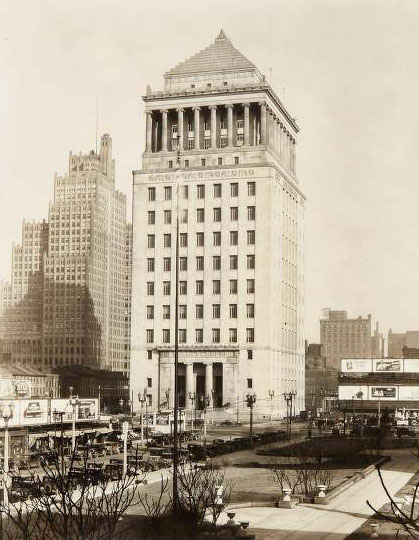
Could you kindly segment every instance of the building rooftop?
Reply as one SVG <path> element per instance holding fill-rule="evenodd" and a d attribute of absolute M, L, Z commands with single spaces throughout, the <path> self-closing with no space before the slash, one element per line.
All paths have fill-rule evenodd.
<path fill-rule="evenodd" d="M 257 71 L 256 66 L 234 47 L 222 29 L 213 43 L 179 64 L 165 74 L 165 77 L 174 77 L 199 74 L 218 73 L 226 73 L 242 71 Z"/>
<path fill-rule="evenodd" d="M 47 373 L 33 367 L 29 366 L 16 365 L 6 364 L 0 364 L 0 377 L 18 376 L 35 377 L 40 377 L 51 376 L 51 373 Z"/>

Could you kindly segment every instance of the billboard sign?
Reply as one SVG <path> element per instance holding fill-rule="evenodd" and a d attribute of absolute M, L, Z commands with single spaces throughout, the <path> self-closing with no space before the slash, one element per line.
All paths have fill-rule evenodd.
<path fill-rule="evenodd" d="M 343 359 L 341 362 L 341 371 L 347 373 L 368 372 L 366 373 L 372 372 L 372 359 Z"/>
<path fill-rule="evenodd" d="M 77 417 L 78 420 L 94 419 L 98 417 L 98 399 L 80 399 L 79 401 Z"/>
<path fill-rule="evenodd" d="M 380 358 L 382 359 L 373 359 L 373 372 L 403 372 L 403 359 Z"/>
<path fill-rule="evenodd" d="M 419 359 L 404 359 L 404 372 L 407 373 L 419 373 Z"/>
<path fill-rule="evenodd" d="M 398 386 L 370 386 L 370 399 L 375 400 L 398 400 Z"/>
<path fill-rule="evenodd" d="M 344 386 L 340 385 L 338 389 L 338 396 L 339 400 L 360 400 L 368 398 L 368 386 L 353 385 L 349 386 Z"/>
<path fill-rule="evenodd" d="M 415 400 L 419 401 L 419 386 L 399 386 L 399 400 L 410 400 L 415 401 Z"/>

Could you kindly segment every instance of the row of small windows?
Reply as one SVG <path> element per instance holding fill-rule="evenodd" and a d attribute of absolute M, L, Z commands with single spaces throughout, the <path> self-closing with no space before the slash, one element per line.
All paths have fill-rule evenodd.
<path fill-rule="evenodd" d="M 246 328 L 246 343 L 254 343 L 255 335 L 254 328 Z M 221 332 L 219 328 L 214 328 L 212 331 L 212 343 L 220 343 Z M 229 343 L 237 343 L 237 328 L 229 328 Z M 170 343 L 171 339 L 170 340 L 171 334 L 170 329 L 162 329 L 162 342 L 168 344 Z M 148 344 L 154 343 L 154 329 L 146 329 L 146 339 Z M 195 343 L 203 343 L 203 329 L 195 329 Z M 187 333 L 186 329 L 179 329 L 179 343 L 187 343 Z"/>
<path fill-rule="evenodd" d="M 184 248 L 188 247 L 188 233 L 180 233 L 179 240 L 180 247 Z M 163 235 L 163 248 L 170 248 L 172 244 L 172 235 L 169 233 Z M 247 230 L 247 245 L 255 245 L 255 230 Z M 196 247 L 203 247 L 205 238 L 203 232 L 198 232 L 196 235 Z M 217 231 L 213 233 L 213 246 L 221 246 L 221 231 Z M 234 246 L 238 245 L 238 231 L 230 231 L 230 245 Z M 151 249 L 155 248 L 155 235 L 150 233 L 147 237 L 147 247 Z"/>
<path fill-rule="evenodd" d="M 238 270 L 238 255 L 230 255 L 229 260 L 229 270 Z M 255 255 L 246 255 L 246 265 L 247 269 L 251 270 L 255 269 Z M 221 256 L 212 256 L 212 270 L 221 270 Z M 179 271 L 187 271 L 188 267 L 188 257 L 179 257 Z M 163 257 L 163 271 L 171 271 L 172 267 L 172 261 L 171 257 Z M 204 256 L 198 256 L 195 258 L 196 262 L 196 271 L 204 271 Z M 147 258 L 147 272 L 155 272 L 155 258 Z"/>
<path fill-rule="evenodd" d="M 204 280 L 195 280 L 195 294 L 200 295 L 204 294 Z M 248 294 L 255 294 L 255 279 L 246 279 L 246 289 Z M 212 280 L 212 293 L 217 295 L 221 294 L 221 280 Z M 231 279 L 229 282 L 229 288 L 230 294 L 237 294 L 238 288 L 238 283 L 236 279 Z M 188 281 L 179 281 L 179 295 L 187 295 Z M 171 295 L 171 281 L 163 281 L 163 295 Z M 155 292 L 155 282 L 147 282 L 147 296 L 154 296 Z"/>
<path fill-rule="evenodd" d="M 203 184 L 196 185 L 196 197 L 199 199 L 205 199 L 205 190 L 206 186 Z M 222 196 L 222 183 L 218 183 L 213 185 L 213 198 L 219 198 Z M 238 197 L 239 191 L 239 183 L 230 183 L 230 197 Z M 256 192 L 256 187 L 255 182 L 247 182 L 247 192 L 248 196 L 255 196 Z M 148 187 L 148 199 L 151 203 L 156 200 L 156 187 Z M 172 186 L 164 186 L 164 200 L 172 200 Z M 184 200 L 189 198 L 189 185 L 181 185 L 181 196 Z"/>
<path fill-rule="evenodd" d="M 212 317 L 218 320 L 221 316 L 221 304 L 212 304 Z M 204 305 L 202 304 L 195 304 L 195 319 L 203 319 Z M 162 315 L 163 319 L 170 319 L 171 313 L 171 305 L 162 305 Z M 246 317 L 253 319 L 255 313 L 254 304 L 252 303 L 246 305 Z M 187 305 L 183 304 L 179 304 L 179 319 L 187 319 Z M 146 308 L 146 315 L 147 319 L 154 319 L 155 312 L 154 305 L 148 305 Z M 229 318 L 237 318 L 237 304 L 229 304 Z"/>
<path fill-rule="evenodd" d="M 205 208 L 200 208 L 196 210 L 196 221 L 199 223 L 203 223 L 205 220 Z M 247 206 L 247 218 L 250 222 L 255 220 L 255 206 Z M 221 207 L 213 208 L 213 222 L 221 222 Z M 172 210 L 164 210 L 163 217 L 164 215 L 164 224 L 172 224 Z M 230 207 L 230 221 L 237 221 L 239 213 L 238 212 L 238 207 Z M 182 209 L 180 213 L 180 223 L 188 223 L 188 209 Z M 148 225 L 155 225 L 155 211 L 148 211 Z"/>

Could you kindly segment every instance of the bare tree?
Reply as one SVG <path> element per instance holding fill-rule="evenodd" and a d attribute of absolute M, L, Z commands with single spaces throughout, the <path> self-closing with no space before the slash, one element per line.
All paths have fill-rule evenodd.
<path fill-rule="evenodd" d="M 400 502 L 395 500 L 386 487 L 380 467 L 377 466 L 377 470 L 381 484 L 389 500 L 390 512 L 379 511 L 367 500 L 368 506 L 380 517 L 385 520 L 399 525 L 401 529 L 407 532 L 411 538 L 419 540 L 419 501 L 418 497 L 419 485 L 419 481 L 414 487 L 411 499 L 407 502 Z"/>
<path fill-rule="evenodd" d="M 11 475 L 7 488 L 9 504 L 0 503 L 0 511 L 3 517 L 2 538 L 12 538 L 16 540 L 106 540 L 116 538 L 115 533 L 117 523 L 130 507 L 139 502 L 138 485 L 141 480 L 134 476 L 128 476 L 115 480 L 110 480 L 89 465 L 87 449 L 81 457 L 75 450 L 66 461 L 60 451 L 52 450 L 48 456 L 41 461 L 42 477 L 28 470 L 19 485 Z"/>

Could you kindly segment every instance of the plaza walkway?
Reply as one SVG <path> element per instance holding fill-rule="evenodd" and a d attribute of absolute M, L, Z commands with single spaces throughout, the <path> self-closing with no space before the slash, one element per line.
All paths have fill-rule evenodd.
<path fill-rule="evenodd" d="M 338 496 L 327 506 L 304 504 L 298 505 L 293 509 L 263 508 L 259 507 L 236 509 L 235 521 L 250 521 L 249 530 L 255 533 L 257 540 L 341 540 L 361 526 L 373 513 L 366 503 L 367 498 L 377 510 L 388 501 L 380 482 L 377 472 L 374 472 Z M 403 486 L 418 469 L 418 462 L 411 454 L 409 450 L 392 450 L 392 460 L 383 466 L 383 476 L 389 492 L 393 495 Z M 224 514 L 220 521 L 224 522 L 228 519 Z"/>

